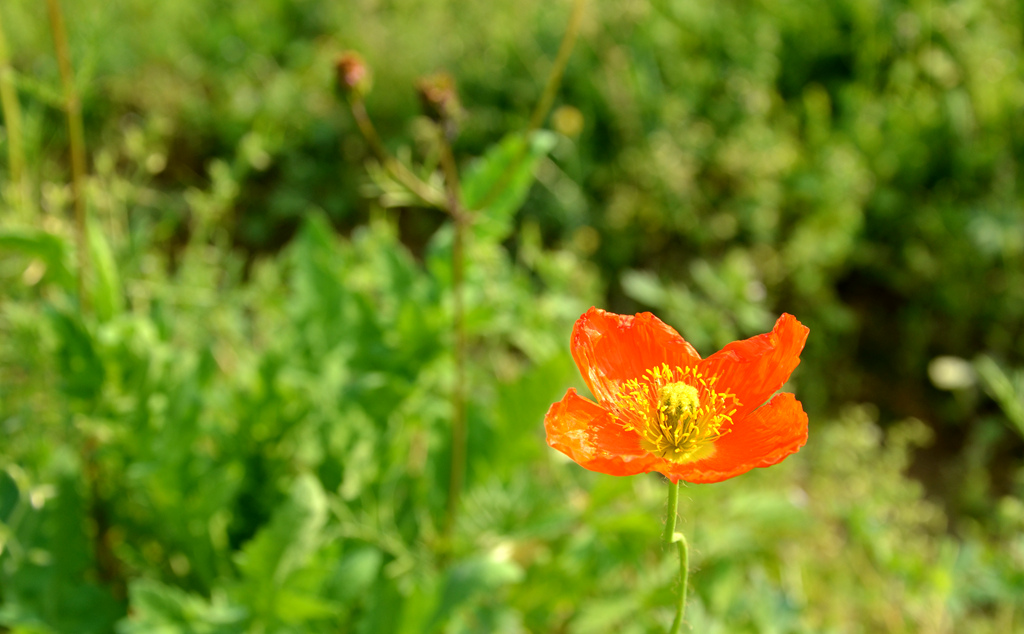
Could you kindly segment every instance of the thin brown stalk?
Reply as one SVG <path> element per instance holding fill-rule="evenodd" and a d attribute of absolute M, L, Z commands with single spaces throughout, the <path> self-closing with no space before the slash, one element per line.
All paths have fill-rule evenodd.
<path fill-rule="evenodd" d="M 88 302 L 84 287 L 84 281 L 88 266 L 86 230 L 86 203 L 85 198 L 86 152 L 80 100 L 75 86 L 66 30 L 59 0 L 47 0 L 49 18 L 64 95 L 64 106 L 68 125 L 71 160 L 72 192 L 74 210 L 76 241 L 78 254 L 77 281 L 80 306 L 84 313 Z"/>
<path fill-rule="evenodd" d="M 421 180 L 386 150 L 367 112 L 362 98 L 357 96 L 350 96 L 349 101 L 350 109 L 360 131 L 378 160 L 393 178 L 426 204 L 436 208 L 445 209 L 447 205 L 443 194 Z"/>
<path fill-rule="evenodd" d="M 27 196 L 25 178 L 25 160 L 23 140 L 21 111 L 14 80 L 14 72 L 11 62 L 2 21 L 2 14 L 0 14 L 0 104 L 7 135 L 9 173 L 15 198 L 14 205 L 20 208 L 26 201 Z"/>

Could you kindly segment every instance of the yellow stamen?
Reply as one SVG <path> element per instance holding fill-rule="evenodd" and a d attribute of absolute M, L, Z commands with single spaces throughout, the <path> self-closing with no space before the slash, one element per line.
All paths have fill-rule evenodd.
<path fill-rule="evenodd" d="M 715 391 L 716 377 L 706 378 L 694 368 L 670 368 L 666 365 L 647 370 L 639 379 L 630 379 L 623 384 L 616 406 L 616 416 L 626 430 L 636 430 L 640 436 L 640 446 L 645 450 L 667 460 L 678 463 L 694 462 L 714 454 L 714 442 L 731 430 L 722 428 L 729 425 L 739 403 L 732 393 Z"/>

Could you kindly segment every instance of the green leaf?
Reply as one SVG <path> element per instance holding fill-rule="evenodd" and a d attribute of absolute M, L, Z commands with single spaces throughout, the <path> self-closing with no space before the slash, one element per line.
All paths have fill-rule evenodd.
<path fill-rule="evenodd" d="M 87 228 L 88 239 L 93 275 L 91 294 L 95 312 L 101 321 L 107 321 L 122 312 L 124 307 L 124 299 L 120 276 L 112 250 L 101 229 L 95 221 L 90 218 Z"/>
<path fill-rule="evenodd" d="M 493 592 L 506 585 L 518 582 L 523 578 L 524 574 L 521 568 L 513 562 L 491 558 L 475 558 L 456 564 L 449 571 L 436 609 L 426 630 L 432 632 L 441 627 L 458 607 L 467 602 L 476 595 Z"/>
<path fill-rule="evenodd" d="M 19 489 L 18 484 L 13 477 L 9 474 L 7 470 L 0 469 L 0 522 L 4 522 L 8 520 L 10 514 L 14 509 L 22 495 Z M 3 538 L 0 536 L 0 553 L 3 553 Z"/>
<path fill-rule="evenodd" d="M 61 389 L 70 396 L 87 400 L 99 396 L 105 378 L 105 368 L 96 350 L 92 336 L 82 322 L 79 316 L 51 308 L 47 313 L 58 339 L 57 358 L 61 376 Z"/>
<path fill-rule="evenodd" d="M 340 613 L 340 606 L 334 603 L 313 595 L 285 590 L 279 593 L 276 598 L 276 611 L 281 620 L 287 623 L 300 623 L 310 620 L 334 617 Z"/>
<path fill-rule="evenodd" d="M 664 307 L 668 293 L 662 281 L 654 274 L 648 271 L 628 270 L 621 275 L 621 283 L 623 290 L 628 297 L 654 308 L 660 308 Z"/>
<path fill-rule="evenodd" d="M 547 360 L 534 366 L 512 382 L 498 384 L 497 405 L 494 411 L 494 437 L 485 437 L 486 445 L 470 455 L 477 455 L 489 464 L 480 466 L 498 472 L 508 469 L 510 474 L 518 471 L 525 462 L 535 459 L 550 449 L 542 443 L 538 444 L 535 435 L 522 433 L 524 428 L 544 419 L 544 415 L 554 402 L 561 398 L 567 387 L 577 373 L 576 368 L 568 351 L 562 351 Z M 480 429 L 470 433 L 472 438 L 483 436 Z"/>
<path fill-rule="evenodd" d="M 299 570 L 306 564 L 321 543 L 321 532 L 327 518 L 327 498 L 318 480 L 306 473 L 294 480 L 288 500 L 276 509 L 269 523 L 252 540 L 247 543 L 238 557 L 238 565 L 244 579 L 242 600 L 252 607 L 253 611 L 271 619 L 283 615 L 274 613 L 278 610 L 277 596 L 291 574 Z"/>
<path fill-rule="evenodd" d="M 381 575 L 368 595 L 367 600 L 367 608 L 356 629 L 357 634 L 388 634 L 398 631 L 405 608 L 405 600 L 403 594 L 396 586 L 395 580 L 388 579 L 385 575 Z"/>
<path fill-rule="evenodd" d="M 986 390 L 998 403 L 1012 426 L 1020 435 L 1024 438 L 1024 380 L 1020 380 L 1024 375 L 1018 374 L 1018 379 L 1015 383 L 1009 374 L 1005 371 L 990 357 L 986 355 L 981 355 L 975 360 L 974 365 Z"/>
<path fill-rule="evenodd" d="M 278 583 L 303 564 L 308 557 L 317 549 L 319 533 L 326 521 L 327 513 L 326 497 L 318 481 L 306 473 L 294 481 L 288 501 L 276 510 L 269 524 L 260 531 L 244 548 L 239 559 L 239 566 L 244 575 L 252 579 L 271 580 Z"/>
<path fill-rule="evenodd" d="M 123 607 L 112 595 L 109 589 L 96 581 L 97 565 L 89 530 L 90 514 L 89 501 L 83 496 L 82 474 L 72 467 L 58 479 L 52 498 L 29 511 L 30 517 L 18 525 L 16 538 L 22 552 L 35 554 L 31 557 L 6 559 L 4 568 L 0 573 L 0 584 L 4 591 L 4 604 L 0 612 L 0 628 L 9 627 L 18 632 L 66 632 L 76 634 L 98 634 L 111 631 L 113 625 L 123 614 Z"/>
<path fill-rule="evenodd" d="M 512 217 L 525 201 L 534 180 L 534 174 L 541 159 L 554 148 L 557 136 L 547 131 L 536 131 L 530 137 L 528 143 L 521 133 L 509 134 L 466 170 L 462 185 L 463 202 L 467 209 L 474 211 L 474 232 L 477 237 L 494 241 L 504 240 L 512 228 Z"/>
<path fill-rule="evenodd" d="M 371 586 L 379 574 L 383 560 L 383 555 L 377 548 L 365 547 L 354 551 L 343 558 L 337 565 L 330 585 L 335 588 L 332 593 L 335 597 L 343 601 L 347 601 L 357 597 L 366 592 Z"/>
<path fill-rule="evenodd" d="M 117 624 L 117 634 L 146 634 L 154 632 L 172 634 L 232 634 L 243 631 L 247 614 L 245 610 L 215 599 L 212 603 L 204 598 L 164 584 L 154 580 L 142 579 L 131 582 L 129 587 L 130 615 Z"/>

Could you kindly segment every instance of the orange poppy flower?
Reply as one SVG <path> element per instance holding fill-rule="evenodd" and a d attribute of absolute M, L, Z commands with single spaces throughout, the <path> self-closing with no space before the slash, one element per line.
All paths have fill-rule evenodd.
<path fill-rule="evenodd" d="M 732 343 L 704 360 L 676 331 L 650 313 L 619 315 L 592 307 L 574 325 L 571 342 L 572 355 L 597 403 L 579 395 L 573 387 L 549 409 L 545 419 L 547 443 L 587 469 L 613 475 L 631 475 L 658 470 L 673 482 L 712 483 L 734 477 L 756 467 L 774 466 L 806 443 L 808 418 L 792 393 L 775 394 L 796 367 L 809 330 L 790 314 L 782 314 L 771 332 Z"/>

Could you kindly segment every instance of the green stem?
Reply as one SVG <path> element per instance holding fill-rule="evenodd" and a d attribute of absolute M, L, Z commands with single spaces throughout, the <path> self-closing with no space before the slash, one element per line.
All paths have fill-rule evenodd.
<path fill-rule="evenodd" d="M 438 126 L 440 158 L 443 171 L 447 196 L 447 209 L 453 220 L 454 230 L 452 250 L 452 282 L 453 304 L 454 356 L 455 373 L 452 400 L 453 411 L 450 479 L 445 530 L 449 535 L 454 528 L 465 472 L 467 435 L 466 420 L 465 376 L 466 339 L 464 324 L 464 304 L 465 234 L 471 218 L 461 207 L 458 172 L 451 146 L 442 126 Z"/>
<path fill-rule="evenodd" d="M 586 0 L 574 0 L 572 11 L 558 51 L 547 78 L 544 90 L 532 113 L 528 126 L 523 136 L 524 142 L 520 150 L 501 175 L 487 192 L 479 204 L 475 205 L 475 209 L 485 209 L 495 201 L 508 185 L 513 175 L 529 150 L 531 134 L 542 126 L 552 106 L 580 30 Z"/>
<path fill-rule="evenodd" d="M 543 93 L 532 114 L 527 131 L 527 135 L 541 127 L 553 103 L 580 29 L 586 0 L 575 0 L 568 24 L 552 67 L 549 73 Z"/>
<path fill-rule="evenodd" d="M 667 517 L 662 538 L 663 544 L 669 547 L 672 543 L 676 544 L 680 562 L 678 599 L 676 607 L 676 614 L 669 634 L 678 634 L 681 626 L 685 610 L 688 580 L 688 544 L 684 535 L 675 531 L 677 516 L 678 497 L 680 484 L 676 482 L 669 484 Z"/>
<path fill-rule="evenodd" d="M 673 483 L 669 483 L 667 510 L 667 516 L 664 530 L 662 536 L 662 540 L 665 545 L 670 545 L 673 541 L 677 519 L 678 494 L 680 486 L 678 482 Z"/>
<path fill-rule="evenodd" d="M 86 166 L 85 142 L 80 100 L 75 86 L 70 57 L 67 34 L 61 9 L 58 0 L 48 0 L 48 11 L 62 85 L 64 93 L 65 109 L 69 133 L 69 142 L 71 158 L 71 177 L 78 256 L 78 295 L 81 309 L 85 312 L 87 308 L 87 299 L 85 294 L 84 283 L 88 261 L 86 234 L 85 176 Z"/>

